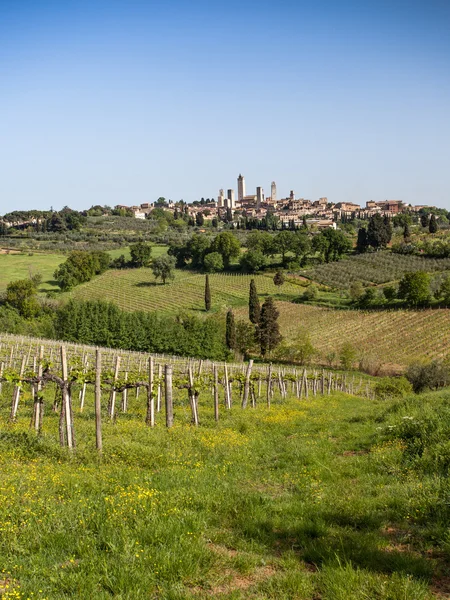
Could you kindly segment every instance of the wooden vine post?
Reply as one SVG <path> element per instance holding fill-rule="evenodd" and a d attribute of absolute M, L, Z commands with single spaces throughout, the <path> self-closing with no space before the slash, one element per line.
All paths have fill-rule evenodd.
<path fill-rule="evenodd" d="M 244 386 L 244 392 L 242 402 L 242 408 L 244 409 L 247 407 L 250 389 L 250 381 L 253 363 L 253 359 L 250 359 L 247 368 Z"/>
<path fill-rule="evenodd" d="M 115 384 L 118 378 L 120 366 L 121 359 L 119 355 L 116 358 L 115 365 L 114 378 L 113 387 L 111 391 L 110 402 L 110 418 L 113 422 L 115 415 L 115 407 L 116 395 Z"/>
<path fill-rule="evenodd" d="M 69 449 L 72 450 L 74 446 L 74 436 L 71 407 L 68 377 L 68 372 L 66 350 L 65 346 L 61 346 L 61 351 L 62 385 L 62 405 L 64 409 L 66 432 L 66 442 Z"/>
<path fill-rule="evenodd" d="M 166 427 L 169 428 L 173 426 L 173 407 L 172 384 L 172 377 L 173 367 L 169 364 L 165 364 L 165 397 L 166 419 Z"/>
<path fill-rule="evenodd" d="M 213 368 L 214 388 L 214 410 L 215 422 L 219 421 L 219 389 L 218 374 L 218 370 L 217 365 L 214 364 Z"/>
<path fill-rule="evenodd" d="M 148 426 L 155 427 L 155 400 L 153 392 L 154 376 L 154 358 L 150 356 L 148 366 L 148 376 L 149 380 L 148 383 L 147 402 L 147 406 L 146 423 Z"/>
<path fill-rule="evenodd" d="M 100 349 L 96 348 L 95 379 L 95 413 L 96 435 L 96 446 L 97 450 L 101 455 L 102 451 L 102 435 L 101 412 L 101 366 L 102 360 L 101 353 Z"/>
<path fill-rule="evenodd" d="M 195 426 L 198 426 L 199 422 L 198 413 L 198 409 L 195 391 L 194 390 L 194 385 L 195 385 L 194 381 L 192 365 L 189 365 L 188 370 L 189 385 L 188 389 L 189 401 L 191 408 L 192 417 L 192 421 Z"/>
<path fill-rule="evenodd" d="M 19 381 L 15 387 L 14 387 L 12 403 L 11 408 L 10 420 L 15 422 L 17 414 L 19 402 L 21 389 L 21 381 Z M 19 375 L 19 379 L 21 380 L 24 374 L 26 362 L 26 356 L 23 356 Z"/>
<path fill-rule="evenodd" d="M 272 373 L 272 365 L 270 362 L 268 370 L 267 383 L 267 397 L 266 399 L 267 403 L 267 407 L 270 408 L 271 400 L 271 393 Z"/>
<path fill-rule="evenodd" d="M 39 433 L 42 427 L 43 417 L 43 397 L 41 393 L 42 389 L 42 383 L 43 367 L 42 363 L 44 354 L 44 346 L 41 345 L 39 351 L 38 379 L 35 390 L 34 402 L 33 423 L 34 428 L 37 434 Z"/>

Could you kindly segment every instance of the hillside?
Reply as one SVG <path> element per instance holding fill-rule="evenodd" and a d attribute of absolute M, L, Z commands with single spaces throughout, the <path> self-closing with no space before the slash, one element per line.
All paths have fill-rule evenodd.
<path fill-rule="evenodd" d="M 376 252 L 349 256 L 342 260 L 320 265 L 312 269 L 306 269 L 301 272 L 305 277 L 322 284 L 342 289 L 348 289 L 353 281 L 360 281 L 365 285 L 386 283 L 401 279 L 405 273 L 422 270 L 432 273 L 446 272 L 450 271 L 450 258 L 428 258 L 416 256 L 406 256 L 385 251 Z"/>
<path fill-rule="evenodd" d="M 164 285 L 156 281 L 150 268 L 126 270 L 110 270 L 86 284 L 80 285 L 70 293 L 71 297 L 82 299 L 105 299 L 113 301 L 124 310 L 155 310 L 172 313 L 182 310 L 204 310 L 204 297 L 205 275 L 185 271 L 177 270 L 175 280 Z M 282 299 L 293 299 L 303 292 L 303 287 L 288 283 L 279 288 L 273 284 L 273 275 L 210 274 L 210 281 L 213 310 L 220 310 L 232 306 L 245 304 L 248 300 L 250 280 L 255 279 L 258 291 L 261 296 L 272 295 Z"/>
<path fill-rule="evenodd" d="M 214 422 L 209 391 L 200 393 L 201 427 L 190 426 L 187 397 L 176 402 L 176 426 L 167 432 L 160 414 L 154 430 L 144 425 L 145 398 L 130 394 L 127 414 L 119 413 L 114 423 L 108 422 L 106 412 L 108 395 L 104 393 L 104 454 L 100 461 L 93 451 L 93 397 L 89 391 L 83 413 L 74 405 L 78 448 L 73 458 L 57 445 L 58 413 L 46 409 L 42 434 L 37 438 L 28 427 L 33 402 L 25 389 L 17 423 L 8 422 L 12 386 L 4 383 L 0 403 L 0 518 L 2 566 L 0 589 L 1 598 L 96 598 L 203 600 L 211 597 L 226 600 L 256 599 L 355 600 L 378 598 L 388 600 L 429 600 L 446 597 L 448 503 L 447 454 L 439 450 L 449 435 L 448 391 L 410 399 L 405 403 L 368 400 L 339 393 L 300 401 L 276 395 L 270 410 L 263 403 L 254 409 L 222 411 L 219 423 Z M 419 423 L 427 416 L 427 435 L 420 435 Z M 43 394 L 47 405 L 54 401 L 53 388 Z M 420 441 L 422 452 L 416 451 L 415 441 Z M 437 452 L 445 462 L 432 460 Z"/>

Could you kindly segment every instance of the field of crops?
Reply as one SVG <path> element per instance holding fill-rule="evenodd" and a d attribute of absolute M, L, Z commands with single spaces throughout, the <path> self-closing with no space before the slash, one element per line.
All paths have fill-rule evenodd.
<path fill-rule="evenodd" d="M 357 350 L 359 357 L 368 356 L 376 358 L 384 364 L 404 366 L 415 360 L 426 358 L 431 359 L 447 356 L 450 346 L 450 309 L 422 310 L 418 311 L 406 310 L 379 311 L 337 310 L 307 305 L 278 302 L 277 306 L 280 312 L 279 320 L 283 336 L 289 340 L 294 340 L 300 329 L 306 329 L 310 334 L 312 342 L 323 358 L 332 351 L 338 352 L 344 342 L 350 342 Z M 246 319 L 246 310 L 238 309 L 237 315 Z"/>
<path fill-rule="evenodd" d="M 75 288 L 70 295 L 79 299 L 96 299 L 111 300 L 123 309 L 131 311 L 139 310 L 152 311 L 156 310 L 172 313 L 182 310 L 204 310 L 204 295 L 205 275 L 177 271 L 175 280 L 164 285 L 156 281 L 150 268 L 147 269 L 110 270 L 88 283 Z M 272 276 L 256 275 L 211 274 L 210 281 L 213 311 L 227 308 L 225 307 L 240 305 L 248 301 L 250 280 L 254 277 L 260 298 L 271 295 L 288 301 L 302 294 L 303 288 L 287 281 L 280 289 L 274 285 Z"/>
<path fill-rule="evenodd" d="M 360 281 L 365 284 L 381 284 L 398 280 L 407 272 L 423 270 L 432 273 L 450 271 L 450 258 L 444 259 L 436 259 L 413 256 L 404 256 L 386 251 L 352 256 L 347 259 L 318 266 L 312 270 L 308 270 L 301 273 L 309 278 L 323 284 L 342 289 L 348 288 L 353 281 Z"/>

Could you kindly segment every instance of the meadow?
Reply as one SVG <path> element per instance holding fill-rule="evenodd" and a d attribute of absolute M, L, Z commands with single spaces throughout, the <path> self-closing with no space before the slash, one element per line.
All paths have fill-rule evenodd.
<path fill-rule="evenodd" d="M 188 400 L 175 403 L 175 427 L 166 431 L 159 414 L 155 429 L 144 426 L 144 400 L 130 394 L 128 414 L 120 414 L 114 423 L 108 422 L 104 398 L 104 449 L 102 459 L 96 455 L 93 443 L 93 399 L 89 392 L 83 414 L 75 405 L 77 449 L 73 457 L 57 445 L 58 415 L 50 409 L 54 394 L 47 392 L 44 430 L 39 438 L 30 432 L 31 396 L 25 390 L 17 423 L 8 422 L 11 388 L 5 383 L 0 398 L 0 513 L 1 597 L 46 599 L 87 598 L 198 600 L 209 598 L 237 599 L 358 600 L 428 600 L 447 597 L 449 544 L 448 531 L 448 448 L 450 392 L 445 391 L 399 401 L 368 400 L 339 393 L 300 400 L 275 398 L 269 410 L 264 404 L 244 411 L 236 405 L 215 423 L 208 393 L 200 394 L 201 426 L 190 426 Z"/>
<path fill-rule="evenodd" d="M 30 253 L 11 253 L 7 254 L 0 254 L 0 292 L 5 291 L 7 286 L 10 281 L 29 278 L 30 274 L 42 273 L 42 283 L 38 290 L 43 293 L 50 291 L 54 291 L 59 289 L 53 279 L 53 273 L 57 268 L 65 259 L 64 255 L 58 254 Z"/>

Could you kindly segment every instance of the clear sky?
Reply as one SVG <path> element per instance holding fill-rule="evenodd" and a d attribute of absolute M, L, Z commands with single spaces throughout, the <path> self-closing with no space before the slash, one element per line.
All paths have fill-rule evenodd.
<path fill-rule="evenodd" d="M 245 176 L 248 193 L 261 184 L 269 194 L 271 180 L 276 180 L 280 197 L 295 189 L 296 196 L 314 199 L 326 195 L 332 202 L 393 199 L 450 207 L 450 0 L 11 0 L 0 0 L 0 214 L 14 209 L 87 208 L 94 204 L 141 204 L 163 196 L 175 200 L 217 196 L 219 188 L 237 188 L 236 179 L 240 171 Z"/>

